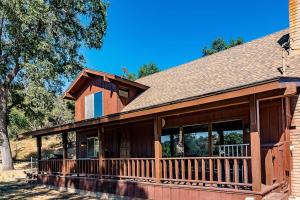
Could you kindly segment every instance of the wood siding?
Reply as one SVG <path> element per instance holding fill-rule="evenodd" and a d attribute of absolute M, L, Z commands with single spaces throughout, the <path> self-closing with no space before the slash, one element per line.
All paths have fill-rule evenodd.
<path fill-rule="evenodd" d="M 140 90 L 134 87 L 127 85 L 122 84 L 112 81 L 108 79 L 106 80 L 100 77 L 88 81 L 85 85 L 84 84 L 76 95 L 75 106 L 75 121 L 85 120 L 85 96 L 98 92 L 103 92 L 103 114 L 104 116 L 120 112 L 129 102 L 139 94 Z M 129 93 L 129 98 L 119 97 L 118 92 L 119 88 L 124 88 L 128 89 Z M 98 83 L 102 82 L 102 84 Z"/>

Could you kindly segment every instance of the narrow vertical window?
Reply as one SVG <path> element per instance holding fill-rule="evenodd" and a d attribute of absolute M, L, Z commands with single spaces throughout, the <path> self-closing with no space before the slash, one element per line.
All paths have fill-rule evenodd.
<path fill-rule="evenodd" d="M 88 119 L 96 117 L 101 117 L 103 114 L 103 97 L 102 92 L 99 92 L 85 96 L 85 119 Z"/>

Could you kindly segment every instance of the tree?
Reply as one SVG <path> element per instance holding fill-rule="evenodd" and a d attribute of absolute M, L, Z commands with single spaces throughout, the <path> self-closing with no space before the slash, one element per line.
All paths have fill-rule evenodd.
<path fill-rule="evenodd" d="M 146 77 L 146 76 L 156 73 L 160 71 L 156 64 L 152 63 L 148 63 L 150 64 L 145 64 L 141 66 L 138 72 L 138 78 Z"/>
<path fill-rule="evenodd" d="M 244 43 L 243 39 L 242 38 L 238 38 L 237 40 L 232 39 L 228 44 L 223 38 L 218 38 L 214 40 L 213 41 L 210 48 L 204 47 L 202 50 L 202 52 L 203 56 L 207 56 L 230 48 Z"/>
<path fill-rule="evenodd" d="M 106 17 L 107 3 L 100 0 L 89 0 L 83 1 L 67 0 L 63 1 L 57 0 L 1 0 L 0 3 L 0 140 L 3 170 L 13 169 L 12 159 L 7 127 L 8 123 L 8 117 L 18 105 L 40 103 L 45 107 L 49 106 L 45 98 L 31 103 L 31 99 L 26 99 L 27 94 L 20 92 L 34 86 L 34 93 L 37 94 L 41 91 L 47 91 L 53 94 L 60 92 L 64 82 L 67 79 L 72 79 L 82 68 L 84 57 L 79 53 L 79 49 L 84 45 L 88 48 L 101 48 L 103 41 L 103 37 L 106 31 Z M 22 112 L 17 115 L 22 118 Z"/>
<path fill-rule="evenodd" d="M 134 81 L 139 78 L 145 77 L 158 72 L 160 71 L 156 64 L 152 63 L 148 63 L 150 64 L 145 64 L 140 67 L 138 71 L 138 74 L 132 73 L 127 70 L 127 68 L 122 68 L 122 69 L 124 73 L 123 77 L 129 80 Z"/>

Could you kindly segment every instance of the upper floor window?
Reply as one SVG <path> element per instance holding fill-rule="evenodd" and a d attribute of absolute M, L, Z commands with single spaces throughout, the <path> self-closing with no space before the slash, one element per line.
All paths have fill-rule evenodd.
<path fill-rule="evenodd" d="M 129 90 L 124 88 L 120 88 L 119 91 L 119 95 L 120 97 L 129 98 Z"/>
<path fill-rule="evenodd" d="M 91 119 L 89 118 L 99 117 L 103 115 L 103 96 L 102 92 L 99 92 L 95 93 L 85 96 L 85 119 Z"/>

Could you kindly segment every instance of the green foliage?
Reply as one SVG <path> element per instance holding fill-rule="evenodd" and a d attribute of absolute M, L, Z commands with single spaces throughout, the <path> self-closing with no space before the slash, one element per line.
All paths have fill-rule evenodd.
<path fill-rule="evenodd" d="M 236 132 L 229 132 L 231 133 L 224 134 L 224 143 L 227 144 L 243 144 L 243 138 L 242 134 L 240 134 Z"/>
<path fill-rule="evenodd" d="M 138 72 L 138 78 L 140 78 L 156 73 L 160 71 L 156 64 L 152 63 L 148 63 L 150 64 L 145 64 L 141 66 Z"/>
<path fill-rule="evenodd" d="M 14 135 L 18 132 L 24 129 L 34 129 L 68 120 L 61 117 L 54 117 L 54 114 L 69 114 L 66 103 L 58 98 L 65 82 L 74 78 L 83 67 L 84 61 L 84 57 L 79 51 L 81 47 L 93 48 L 97 49 L 101 48 L 106 30 L 106 14 L 108 3 L 101 0 L 0 0 L 0 144 L 2 147 L 2 155 L 3 165 L 5 169 L 11 169 L 12 165 L 8 139 L 7 126 L 9 123 L 9 129 L 10 135 Z M 9 119 L 7 124 L 4 119 Z"/>
<path fill-rule="evenodd" d="M 160 71 L 156 64 L 152 63 L 148 63 L 150 64 L 145 64 L 140 67 L 138 71 L 137 75 L 134 73 L 128 72 L 128 70 L 126 69 L 124 69 L 124 75 L 123 77 L 129 80 L 134 81 L 137 79 L 148 76 L 152 74 L 156 73 Z"/>
<path fill-rule="evenodd" d="M 243 39 L 241 38 L 239 38 L 235 40 L 233 39 L 228 43 L 222 38 L 218 38 L 214 40 L 213 41 L 210 48 L 204 47 L 202 50 L 202 52 L 203 56 L 207 56 L 230 48 L 244 43 Z"/>

